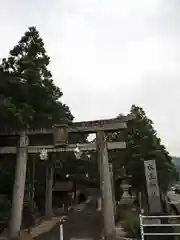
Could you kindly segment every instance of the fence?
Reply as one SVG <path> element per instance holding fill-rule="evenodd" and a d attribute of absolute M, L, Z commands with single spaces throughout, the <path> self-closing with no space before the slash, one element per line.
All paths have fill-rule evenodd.
<path fill-rule="evenodd" d="M 163 219 L 166 219 L 167 221 L 171 219 L 171 220 L 176 219 L 180 219 L 180 215 L 174 215 L 150 216 L 140 215 L 140 224 L 141 240 L 144 240 L 145 238 L 145 236 L 180 236 L 180 229 L 179 232 L 145 232 L 144 230 L 145 226 L 147 230 L 148 229 L 152 227 L 165 227 L 167 230 L 167 227 L 172 227 L 170 228 L 176 227 L 180 227 L 180 223 L 161 223 L 162 218 Z"/>

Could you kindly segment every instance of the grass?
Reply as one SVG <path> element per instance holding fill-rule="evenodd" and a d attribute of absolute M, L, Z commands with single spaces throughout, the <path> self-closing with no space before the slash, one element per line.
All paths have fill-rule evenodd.
<path fill-rule="evenodd" d="M 122 223 L 122 225 L 124 229 L 125 232 L 127 232 L 127 237 L 138 238 L 140 238 L 140 230 L 139 215 L 137 213 L 133 212 L 125 214 L 124 219 Z"/>
<path fill-rule="evenodd" d="M 124 230 L 127 234 L 127 237 L 134 238 L 140 238 L 140 227 L 139 216 L 139 212 L 138 210 L 134 211 L 132 211 L 132 208 L 127 208 L 123 207 L 122 210 L 120 207 L 119 212 L 120 215 L 118 220 L 119 220 L 121 224 L 124 229 Z"/>

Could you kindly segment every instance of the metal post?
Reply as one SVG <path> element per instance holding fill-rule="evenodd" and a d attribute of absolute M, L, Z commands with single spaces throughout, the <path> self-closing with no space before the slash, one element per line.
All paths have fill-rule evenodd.
<path fill-rule="evenodd" d="M 139 215 L 140 219 L 140 228 L 141 236 L 141 240 L 144 240 L 144 231 L 143 220 L 142 215 Z"/>
<path fill-rule="evenodd" d="M 115 227 L 114 210 L 112 192 L 111 178 L 109 169 L 108 156 L 107 146 L 105 138 L 105 133 L 102 131 L 98 131 L 97 134 L 97 145 L 99 166 L 102 195 L 103 214 L 104 220 L 104 227 L 105 237 L 106 239 L 110 239 L 114 237 L 115 235 Z"/>
<path fill-rule="evenodd" d="M 63 240 L 64 236 L 63 235 L 63 223 L 60 223 L 60 240 Z"/>
<path fill-rule="evenodd" d="M 14 238 L 18 237 L 20 231 L 22 216 L 23 204 L 26 175 L 27 159 L 28 153 L 27 155 L 28 145 L 28 137 L 27 137 L 25 132 L 22 132 L 20 136 L 20 141 L 16 162 L 16 168 L 14 185 L 13 190 L 12 210 L 10 222 L 10 230 L 9 232 L 10 238 Z"/>

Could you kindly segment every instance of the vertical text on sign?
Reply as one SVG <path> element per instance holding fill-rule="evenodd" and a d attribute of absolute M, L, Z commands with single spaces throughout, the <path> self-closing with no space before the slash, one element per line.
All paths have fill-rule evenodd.
<path fill-rule="evenodd" d="M 161 210 L 160 194 L 159 189 L 157 173 L 156 168 L 156 164 L 155 160 L 149 160 L 144 162 L 145 171 L 146 181 L 148 197 L 150 212 L 160 212 Z"/>

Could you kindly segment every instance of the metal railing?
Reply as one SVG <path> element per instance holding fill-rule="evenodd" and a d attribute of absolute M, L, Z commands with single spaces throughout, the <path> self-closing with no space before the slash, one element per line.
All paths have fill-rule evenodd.
<path fill-rule="evenodd" d="M 59 238 L 60 240 L 64 240 L 64 230 L 63 226 L 67 219 L 67 216 L 64 216 L 60 219 L 59 224 L 60 222 L 59 229 Z"/>
<path fill-rule="evenodd" d="M 180 227 L 180 223 L 165 223 L 167 224 L 161 223 L 162 218 L 163 219 L 171 220 L 174 219 L 180 219 L 180 215 L 165 215 L 159 216 L 161 215 L 155 216 L 147 216 L 139 214 L 140 220 L 140 224 L 141 240 L 144 240 L 145 238 L 145 236 L 180 236 L 180 232 L 160 232 L 155 232 L 149 233 L 151 232 L 146 232 L 144 231 L 144 227 L 147 227 L 149 229 L 151 227 Z M 149 223 L 147 223 L 147 220 L 149 220 Z M 146 220 L 146 224 L 145 222 Z M 155 223 L 152 223 L 153 222 Z"/>

